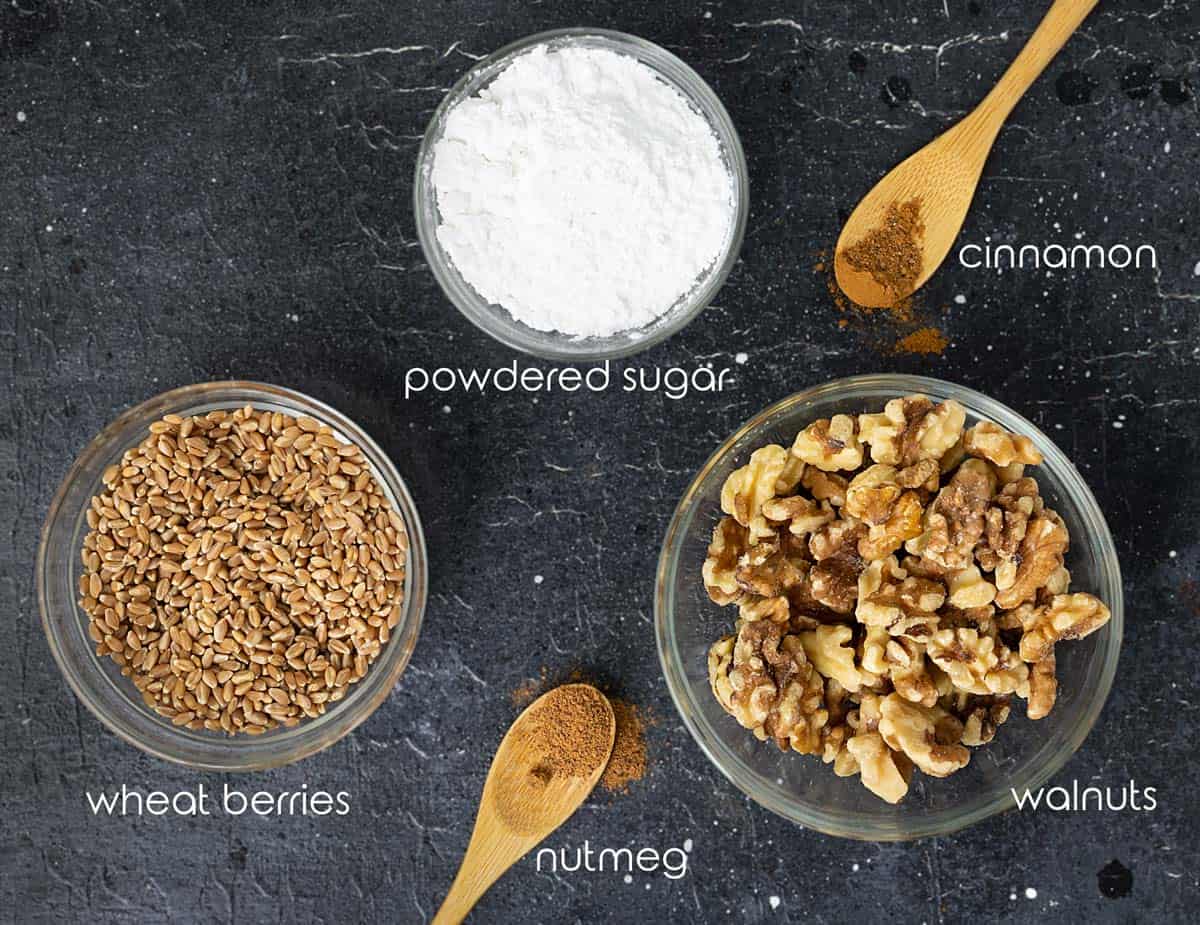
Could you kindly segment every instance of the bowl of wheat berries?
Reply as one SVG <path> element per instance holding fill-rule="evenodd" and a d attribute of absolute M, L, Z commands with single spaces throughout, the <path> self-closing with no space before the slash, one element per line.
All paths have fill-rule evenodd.
<path fill-rule="evenodd" d="M 419 632 L 426 598 L 426 558 L 422 529 L 412 497 L 392 462 L 361 428 L 334 409 L 295 391 L 255 382 L 213 382 L 171 390 L 124 412 L 89 443 L 66 476 L 49 509 L 39 549 L 36 580 L 40 612 L 53 655 L 74 693 L 113 733 L 157 757 L 206 770 L 245 771 L 287 764 L 330 746 L 380 707 L 408 663 Z"/>
<path fill-rule="evenodd" d="M 1041 430 L 999 400 L 957 385 L 923 377 L 879 375 L 838 380 L 795 394 L 753 417 L 718 448 L 686 491 L 663 542 L 656 593 L 656 627 L 660 658 L 675 704 L 701 749 L 734 784 L 766 807 L 802 825 L 847 838 L 898 840 L 948 833 L 1014 806 L 1014 794 L 1042 786 L 1085 741 L 1115 678 L 1122 633 L 1122 583 L 1113 541 L 1098 504 L 1074 464 Z"/>

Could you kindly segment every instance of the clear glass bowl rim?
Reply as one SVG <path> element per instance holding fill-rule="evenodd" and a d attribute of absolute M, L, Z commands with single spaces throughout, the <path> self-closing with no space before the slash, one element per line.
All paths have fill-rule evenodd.
<path fill-rule="evenodd" d="M 359 725 L 385 701 L 411 659 L 423 620 L 428 585 L 426 544 L 421 522 L 410 491 L 387 455 L 357 424 L 335 409 L 296 390 L 259 382 L 230 380 L 194 384 L 166 391 L 123 411 L 88 442 L 65 475 L 47 511 L 37 554 L 35 578 L 40 616 L 55 661 L 76 696 L 102 724 L 126 742 L 158 758 L 200 770 L 231 772 L 261 770 L 295 762 L 332 745 Z M 86 509 L 74 503 L 82 482 L 95 486 L 103 469 L 144 436 L 147 425 L 169 413 L 191 414 L 264 403 L 297 415 L 305 414 L 323 422 L 359 446 L 404 521 L 409 539 L 406 591 L 400 619 L 387 644 L 362 681 L 352 686 L 348 695 L 319 718 L 257 736 L 220 737 L 179 729 L 144 709 L 131 684 L 123 677 L 119 685 L 104 671 L 85 632 L 73 586 L 64 592 L 55 583 L 65 580 L 61 570 L 79 557 L 78 547 L 55 551 L 55 542 L 75 536 Z M 60 636 L 74 630 L 84 636 L 83 645 Z M 65 592 L 71 614 L 58 614 Z M 129 708 L 111 712 L 103 703 L 120 703 Z M 92 498 L 90 489 L 82 495 L 84 506 Z"/>
<path fill-rule="evenodd" d="M 885 391 L 898 396 L 920 392 L 939 399 L 953 398 L 962 402 L 970 412 L 1030 436 L 1046 458 L 1042 466 L 1063 482 L 1063 490 L 1073 495 L 1088 525 L 1087 537 L 1101 564 L 1101 587 L 1091 589 L 1108 602 L 1113 616 L 1107 628 L 1094 636 L 1105 648 L 1102 669 L 1083 716 L 1062 747 L 1052 753 L 1025 778 L 1008 782 L 1019 791 L 1041 787 L 1061 768 L 1086 739 L 1105 704 L 1116 673 L 1123 631 L 1123 585 L 1113 539 L 1097 502 L 1078 470 L 1050 438 L 1016 411 L 973 389 L 930 377 L 894 374 L 869 374 L 833 380 L 802 391 L 773 404 L 746 421 L 711 455 L 684 492 L 665 534 L 657 570 L 655 596 L 655 635 L 661 667 L 678 714 L 704 754 L 731 783 L 765 808 L 793 822 L 829 835 L 868 841 L 899 841 L 950 834 L 1014 806 L 1008 791 L 899 823 L 881 823 L 804 804 L 779 793 L 764 776 L 750 768 L 725 745 L 720 734 L 693 705 L 682 656 L 675 644 L 672 582 L 679 565 L 680 546 L 691 519 L 699 513 L 699 493 L 709 474 L 747 433 L 783 416 L 797 405 L 833 396 L 849 398 Z"/>
<path fill-rule="evenodd" d="M 508 347 L 545 359 L 581 363 L 616 359 L 636 354 L 674 335 L 698 316 L 720 291 L 739 258 L 748 219 L 750 198 L 748 167 L 740 138 L 726 108 L 706 81 L 678 56 L 650 41 L 630 34 L 603 28 L 572 27 L 536 33 L 509 44 L 474 64 L 452 87 L 435 110 L 423 137 L 415 165 L 413 203 L 417 233 L 426 261 L 447 298 L 475 326 Z M 429 179 L 434 143 L 440 137 L 448 111 L 476 90 L 475 84 L 481 74 L 502 65 L 538 45 L 557 41 L 597 37 L 612 44 L 616 50 L 639 52 L 635 56 L 681 92 L 708 119 L 728 158 L 734 187 L 735 217 L 726 249 L 699 286 L 680 304 L 646 329 L 646 336 L 639 337 L 637 332 L 623 332 L 609 337 L 574 340 L 549 332 L 535 332 L 518 323 L 503 308 L 486 303 L 460 275 L 436 239 L 436 197 Z"/>

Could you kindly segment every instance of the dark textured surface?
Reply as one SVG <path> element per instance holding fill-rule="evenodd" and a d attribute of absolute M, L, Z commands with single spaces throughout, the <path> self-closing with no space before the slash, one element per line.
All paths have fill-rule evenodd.
<path fill-rule="evenodd" d="M 989 274 L 946 265 L 924 301 L 953 342 L 942 358 L 891 354 L 897 328 L 879 320 L 842 327 L 812 262 L 873 180 L 979 100 L 1029 34 L 1044 2 L 710 3 L 67 3 L 24 1 L 0 9 L 0 512 L 0 608 L 11 628 L 0 653 L 0 916 L 23 921 L 424 921 L 436 906 L 464 849 L 490 752 L 515 712 L 508 693 L 530 676 L 582 666 L 656 713 L 650 775 L 622 799 L 594 798 L 551 844 L 669 848 L 694 841 L 688 878 L 539 875 L 526 860 L 490 892 L 474 921 L 699 921 L 1182 920 L 1195 908 L 1199 843 L 1193 768 L 1200 692 L 1194 667 L 1200 419 L 1200 245 L 1196 244 L 1200 8 L 1182 1 L 1105 2 L 1026 98 L 1001 134 L 964 233 L 970 241 L 1153 243 L 1160 271 Z M 877 370 L 918 371 L 960 381 L 1000 397 L 1041 424 L 1079 464 L 1113 526 L 1126 578 L 1128 626 L 1119 679 L 1097 727 L 1057 780 L 1158 787 L 1155 813 L 1006 814 L 953 837 L 889 846 L 840 842 L 787 824 L 748 802 L 711 767 L 678 723 L 657 667 L 650 614 L 657 541 L 687 480 L 726 433 L 769 401 L 833 376 Z M 83 791 L 124 784 L 170 791 L 219 780 L 163 764 L 123 745 L 77 703 L 54 666 L 38 621 L 32 576 L 37 534 L 52 493 L 78 450 L 118 411 L 170 386 L 233 376 L 290 385 L 341 408 L 382 442 L 410 483 L 426 522 L 433 582 L 425 628 L 410 668 L 387 703 L 349 739 L 299 765 L 234 781 L 243 788 L 349 790 L 354 812 L 344 819 L 95 820 L 85 811 Z M 754 202 L 743 257 L 714 309 L 633 365 L 735 365 L 735 389 L 672 403 L 660 395 L 424 396 L 405 402 L 396 387 L 411 364 L 501 365 L 514 357 L 473 329 L 444 301 L 415 244 L 409 177 L 421 131 L 444 90 L 479 56 L 532 31 L 581 23 L 627 29 L 673 49 L 715 86 L 740 129 L 750 162 Z"/>

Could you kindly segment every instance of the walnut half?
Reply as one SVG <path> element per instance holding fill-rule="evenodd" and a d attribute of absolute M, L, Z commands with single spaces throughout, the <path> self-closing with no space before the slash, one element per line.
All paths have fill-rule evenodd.
<path fill-rule="evenodd" d="M 1036 448 L 1030 438 L 1010 433 L 992 422 L 982 421 L 967 430 L 964 436 L 964 449 L 968 455 L 985 458 L 999 467 L 1007 467 L 1013 464 L 1038 465 L 1043 461 L 1042 454 Z"/>
<path fill-rule="evenodd" d="M 898 466 L 910 466 L 921 460 L 940 460 L 960 439 L 965 421 L 965 411 L 959 403 L 951 400 L 935 406 L 924 394 L 890 400 L 882 413 L 860 415 L 858 421 L 862 441 L 870 445 L 871 457 L 875 462 Z"/>
<path fill-rule="evenodd" d="M 736 578 L 738 563 L 749 543 L 749 531 L 732 517 L 725 517 L 715 526 L 702 571 L 704 585 L 713 602 L 723 606 L 737 601 L 742 594 Z"/>
<path fill-rule="evenodd" d="M 748 463 L 731 474 L 724 483 L 721 494 L 721 508 L 749 531 L 749 539 L 752 544 L 773 535 L 775 531 L 762 514 L 762 505 L 776 496 L 776 485 L 788 465 L 789 458 L 787 450 L 777 445 L 767 445 L 753 452 Z"/>
<path fill-rule="evenodd" d="M 882 799 L 893 804 L 899 803 L 907 793 L 914 763 L 904 754 L 891 749 L 878 732 L 869 732 L 852 737 L 846 744 L 847 751 L 857 760 L 863 785 Z"/>
<path fill-rule="evenodd" d="M 1055 596 L 1050 604 L 1036 609 L 1027 623 L 1020 642 L 1020 656 L 1024 661 L 1034 663 L 1040 662 L 1053 652 L 1054 645 L 1061 640 L 1081 639 L 1107 624 L 1111 617 L 1110 609 L 1093 595 L 1086 593 L 1075 593 Z"/>
<path fill-rule="evenodd" d="M 936 631 L 930 639 L 927 648 L 929 659 L 948 675 L 956 688 L 965 692 L 982 695 L 1010 693 L 1027 690 L 1028 667 L 995 637 L 980 634 L 977 629 L 961 627 Z"/>
<path fill-rule="evenodd" d="M 970 752 L 961 743 L 962 723 L 940 707 L 926 707 L 906 701 L 897 694 L 891 694 L 881 701 L 879 731 L 885 742 L 896 751 L 903 752 L 923 772 L 935 777 L 946 777 L 965 766 L 970 761 Z"/>
<path fill-rule="evenodd" d="M 791 452 L 805 463 L 823 471 L 854 470 L 862 464 L 863 455 L 855 419 L 846 415 L 836 415 L 829 419 L 821 419 L 814 422 L 798 434 L 793 444 Z"/>
<path fill-rule="evenodd" d="M 741 724 L 761 739 L 773 738 L 779 746 L 804 753 L 818 753 L 821 749 L 821 731 L 829 715 L 824 706 L 824 680 L 808 661 L 799 638 L 785 633 L 783 625 L 769 620 L 742 623 L 736 638 L 724 637 L 709 650 L 708 663 L 710 684 L 718 701 Z"/>

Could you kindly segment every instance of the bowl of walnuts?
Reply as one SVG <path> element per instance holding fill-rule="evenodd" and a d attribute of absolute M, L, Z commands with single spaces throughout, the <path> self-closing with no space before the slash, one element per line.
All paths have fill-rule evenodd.
<path fill-rule="evenodd" d="M 800 824 L 834 835 L 872 840 L 900 840 L 949 833 L 1013 806 L 1016 795 L 1043 786 L 1083 742 L 1102 708 L 1116 673 L 1123 619 L 1121 576 L 1112 537 L 1096 501 L 1079 472 L 1048 437 L 1016 412 L 986 395 L 924 376 L 874 375 L 834 381 L 792 396 L 762 411 L 724 442 L 692 482 L 675 512 L 661 552 L 656 589 L 656 636 L 668 687 L 685 723 L 705 753 L 732 782 L 763 806 Z"/>

